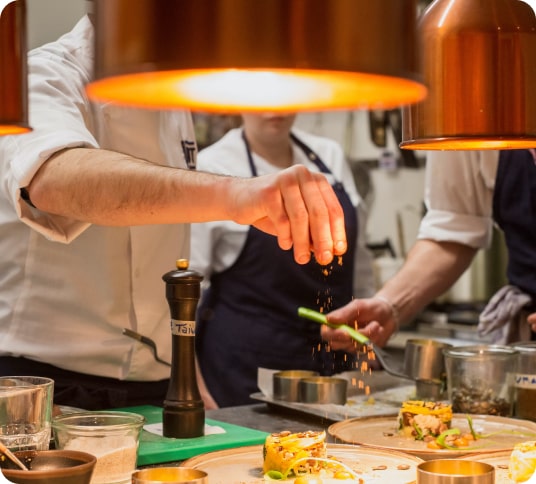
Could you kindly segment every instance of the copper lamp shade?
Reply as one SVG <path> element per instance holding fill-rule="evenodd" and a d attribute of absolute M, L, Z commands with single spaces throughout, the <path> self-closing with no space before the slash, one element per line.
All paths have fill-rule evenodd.
<path fill-rule="evenodd" d="M 274 111 L 315 111 L 329 109 L 390 108 L 423 100 L 427 91 L 416 75 L 417 61 L 415 48 L 417 15 L 416 0 L 95 0 L 96 62 L 95 68 L 96 80 L 87 86 L 88 95 L 95 101 L 116 101 L 124 104 L 153 108 L 188 108 L 193 110 L 215 112 Z"/>
<path fill-rule="evenodd" d="M 421 71 L 429 92 L 425 102 L 403 108 L 403 121 L 402 148 L 421 150 L 455 150 L 512 149 L 536 147 L 536 20 L 533 10 L 521 0 L 435 0 L 424 12 L 418 23 L 418 43 Z"/>
<path fill-rule="evenodd" d="M 2 0 L 0 4 L 0 135 L 18 134 L 30 131 L 28 123 L 27 75 L 26 15 L 26 9 L 25 0 Z"/>

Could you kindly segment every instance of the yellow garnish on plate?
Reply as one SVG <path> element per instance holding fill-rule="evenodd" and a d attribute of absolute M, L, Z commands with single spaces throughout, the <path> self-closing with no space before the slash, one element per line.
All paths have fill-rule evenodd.
<path fill-rule="evenodd" d="M 527 441 L 515 445 L 510 456 L 509 465 L 509 478 L 516 483 L 526 482 L 536 472 L 536 441 Z"/>

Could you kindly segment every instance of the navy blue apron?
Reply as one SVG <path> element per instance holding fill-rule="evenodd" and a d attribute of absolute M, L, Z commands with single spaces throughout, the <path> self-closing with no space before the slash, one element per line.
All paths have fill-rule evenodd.
<path fill-rule="evenodd" d="M 325 375 L 356 368 L 355 356 L 339 351 L 332 351 L 321 341 L 319 325 L 298 317 L 297 308 L 301 306 L 329 311 L 348 303 L 352 297 L 355 244 L 357 237 L 357 213 L 341 183 L 337 182 L 333 187 L 343 208 L 349 247 L 345 255 L 337 258 L 328 266 L 321 266 L 314 260 L 303 266 L 294 261 L 292 250 L 284 251 L 279 248 L 276 238 L 250 226 L 243 249 L 233 266 L 220 273 L 212 275 L 209 289 L 205 291 L 199 305 L 196 333 L 196 349 L 202 372 L 209 390 L 220 407 L 252 403 L 249 395 L 259 391 L 257 385 L 257 368 L 315 370 Z M 332 173 L 313 151 L 291 134 L 292 140 L 323 173 Z M 243 137 L 252 176 L 258 176 L 247 140 Z"/>
<path fill-rule="evenodd" d="M 504 233 L 508 254 L 507 276 L 509 283 L 518 287 L 526 293 L 532 296 L 532 303 L 527 309 L 532 312 L 536 310 L 536 163 L 531 150 L 505 150 L 500 153 L 493 203 L 493 217 Z"/>

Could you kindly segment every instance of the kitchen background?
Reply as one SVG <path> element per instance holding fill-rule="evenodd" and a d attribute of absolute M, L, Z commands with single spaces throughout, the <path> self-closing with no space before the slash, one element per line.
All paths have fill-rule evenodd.
<path fill-rule="evenodd" d="M 333 138 L 343 146 L 354 173 L 359 190 L 365 197 L 369 212 L 367 235 L 370 246 L 375 252 L 378 284 L 391 275 L 399 266 L 416 237 L 420 220 L 425 210 L 423 202 L 424 188 L 424 152 L 399 151 L 398 142 L 400 134 L 400 110 L 384 112 L 369 112 L 365 111 L 314 113 L 298 115 L 297 126 L 315 133 Z M 436 316 L 440 315 L 439 322 L 444 324 L 445 314 L 449 314 L 446 319 L 472 325 L 476 322 L 477 309 L 505 282 L 504 275 L 506 259 L 502 235 L 497 231 L 490 249 L 481 251 L 469 269 L 450 291 L 437 300 L 437 304 L 432 306 L 432 323 L 437 322 Z M 70 29 L 85 12 L 88 0 L 27 0 L 28 28 L 28 43 L 30 49 L 52 40 Z M 195 113 L 198 141 L 201 147 L 218 139 L 226 130 L 239 122 L 236 117 L 209 116 Z M 526 3 L 536 6 L 536 0 L 532 0 Z M 429 0 L 422 0 L 422 9 Z"/>

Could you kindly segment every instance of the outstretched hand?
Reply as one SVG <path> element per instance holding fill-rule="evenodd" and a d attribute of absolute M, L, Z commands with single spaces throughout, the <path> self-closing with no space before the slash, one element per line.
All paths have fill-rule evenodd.
<path fill-rule="evenodd" d="M 324 175 L 310 171 L 302 165 L 296 165 L 277 173 L 243 180 L 236 187 L 234 194 L 237 213 L 233 220 L 239 223 L 253 225 L 263 231 L 276 236 L 280 247 L 285 251 L 293 247 L 295 261 L 300 264 L 305 264 L 310 261 L 312 251 L 320 265 L 325 265 L 331 262 L 334 257 L 346 253 L 347 245 L 343 212 L 335 193 Z"/>
<path fill-rule="evenodd" d="M 365 299 L 356 299 L 344 306 L 327 314 L 328 321 L 333 324 L 346 324 L 357 329 L 371 340 L 375 344 L 381 347 L 385 345 L 393 333 L 397 330 L 398 322 L 390 304 L 384 300 L 376 297 Z M 323 339 L 329 342 L 334 350 L 343 350 L 349 352 L 356 351 L 355 343 L 343 330 L 331 328 L 327 326 L 323 326 L 321 331 Z"/>

